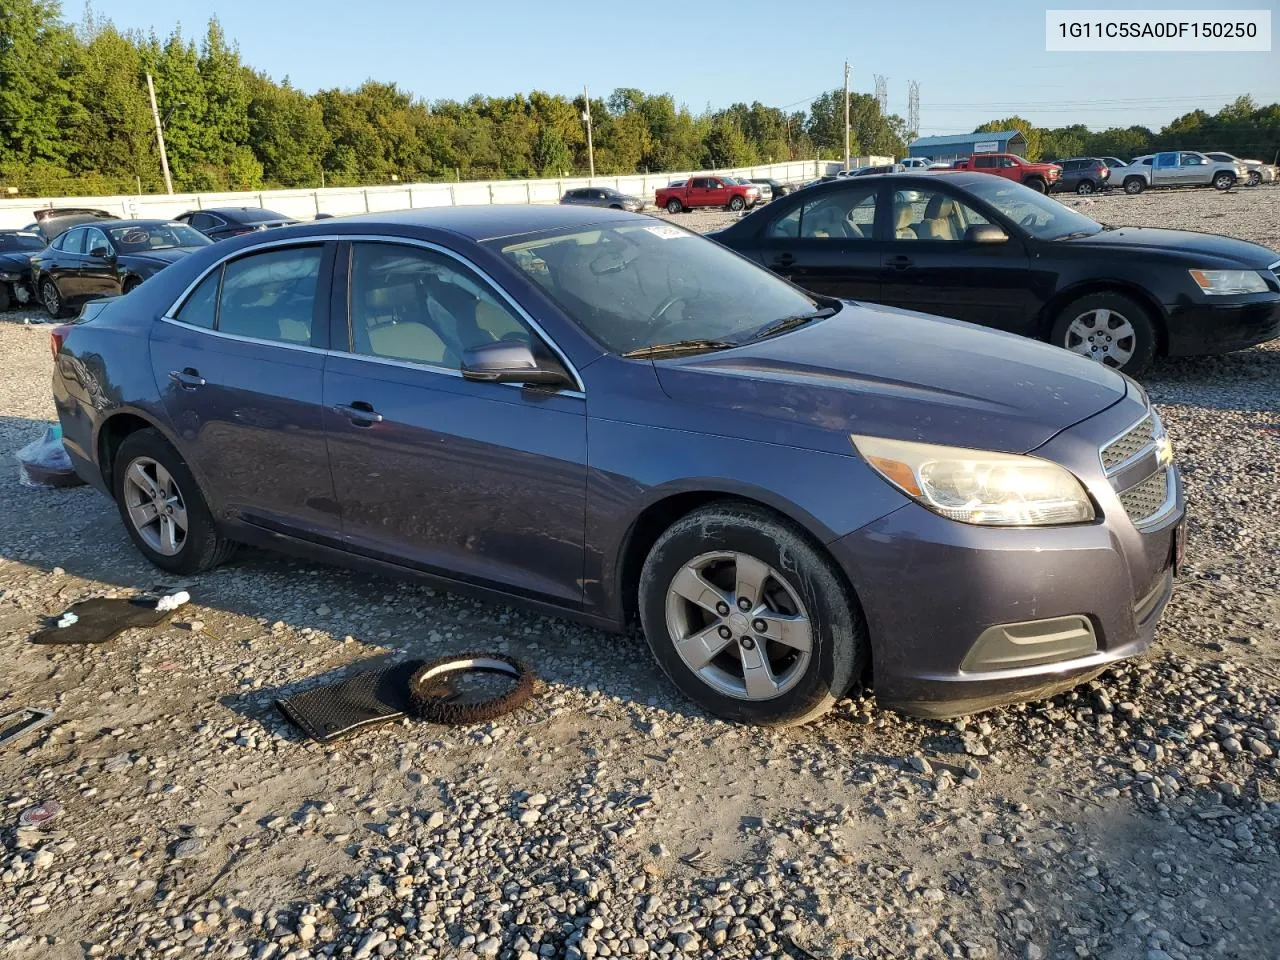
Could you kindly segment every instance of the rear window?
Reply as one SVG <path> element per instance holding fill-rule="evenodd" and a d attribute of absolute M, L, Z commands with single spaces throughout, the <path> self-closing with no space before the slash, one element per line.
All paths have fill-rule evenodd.
<path fill-rule="evenodd" d="M 0 234 L 0 251 L 9 252 L 19 251 L 30 252 L 43 250 L 45 245 L 37 235 L 24 232 L 20 233 Z"/>

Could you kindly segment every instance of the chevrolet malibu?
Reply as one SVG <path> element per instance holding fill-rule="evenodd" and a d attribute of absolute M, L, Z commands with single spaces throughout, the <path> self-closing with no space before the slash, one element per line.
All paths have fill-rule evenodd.
<path fill-rule="evenodd" d="M 781 725 L 816 718 L 858 683 L 872 683 L 881 704 L 941 717 L 1065 689 L 1148 646 L 1171 590 L 1180 549 L 1184 496 L 1160 419 L 1136 384 L 1108 368 L 1046 345 L 951 320 L 809 294 L 720 246 L 672 225 L 622 211 L 571 206 L 458 208 L 345 218 L 241 237 L 192 252 L 126 297 L 89 304 L 78 322 L 54 328 L 54 392 L 67 448 L 80 474 L 113 499 L 136 548 L 162 569 L 187 575 L 217 565 L 242 542 L 488 593 L 618 630 L 637 617 L 659 664 L 681 691 L 709 711 L 734 720 Z"/>

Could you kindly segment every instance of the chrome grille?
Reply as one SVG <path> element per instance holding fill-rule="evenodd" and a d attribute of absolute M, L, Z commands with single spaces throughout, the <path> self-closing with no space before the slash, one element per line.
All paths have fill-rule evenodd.
<path fill-rule="evenodd" d="M 1119 494 L 1119 499 L 1127 514 L 1133 523 L 1139 524 L 1159 512 L 1168 499 L 1169 481 L 1168 469 L 1163 469 Z"/>
<path fill-rule="evenodd" d="M 1152 415 L 1148 414 L 1139 423 L 1101 450 L 1101 459 L 1104 470 L 1110 472 L 1155 442 L 1155 431 Z"/>

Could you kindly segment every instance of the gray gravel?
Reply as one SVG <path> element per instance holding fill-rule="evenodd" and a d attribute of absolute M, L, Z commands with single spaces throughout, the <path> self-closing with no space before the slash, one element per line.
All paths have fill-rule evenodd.
<path fill-rule="evenodd" d="M 47 331 L 10 312 L 0 325 L 0 613 L 0 712 L 24 703 L 56 710 L 52 726 L 0 751 L 0 957 L 505 958 L 569 957 L 1124 958 L 1275 957 L 1280 889 L 1280 600 L 1276 486 L 1280 351 L 1273 346 L 1216 359 L 1159 363 L 1148 384 L 1173 437 L 1190 493 L 1190 561 L 1151 653 L 1055 700 L 946 723 L 917 721 L 877 709 L 871 693 L 842 703 L 824 721 L 782 734 L 734 727 L 699 714 L 664 683 L 641 641 L 415 586 L 245 550 L 229 566 L 180 584 L 195 598 L 164 630 L 131 632 L 102 647 L 60 650 L 27 644 L 37 620 L 83 597 L 153 588 L 162 578 L 133 551 L 110 504 L 89 490 L 39 491 L 19 486 L 11 454 L 51 420 Z M 271 709 L 272 700 L 376 655 L 431 656 L 478 645 L 508 650 L 533 662 L 543 680 L 533 705 L 490 726 L 456 729 L 404 722 L 326 748 L 304 741 Z M 1102 198 L 1087 211 L 1111 222 L 1213 229 L 1280 246 L 1280 189 L 1204 192 Z M 42 829 L 15 829 L 20 810 L 56 798 L 66 810 Z M 706 230 L 717 214 L 678 217 Z"/>

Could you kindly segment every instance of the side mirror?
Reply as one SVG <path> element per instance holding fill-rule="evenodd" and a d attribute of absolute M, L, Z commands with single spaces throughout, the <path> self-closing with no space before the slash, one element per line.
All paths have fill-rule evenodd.
<path fill-rule="evenodd" d="M 997 224 L 980 224 L 968 227 L 965 234 L 965 242 L 988 244 L 1003 243 L 1008 240 L 1008 234 Z"/>
<path fill-rule="evenodd" d="M 99 259 L 112 259 L 112 254 L 109 248 L 105 247 L 97 247 L 90 251 L 90 256 Z"/>
<path fill-rule="evenodd" d="M 515 341 L 501 341 L 481 345 L 463 352 L 461 370 L 463 377 L 469 380 L 494 383 L 517 383 L 553 386 L 569 386 L 572 381 L 562 366 L 553 359 L 536 357 L 528 344 Z"/>

